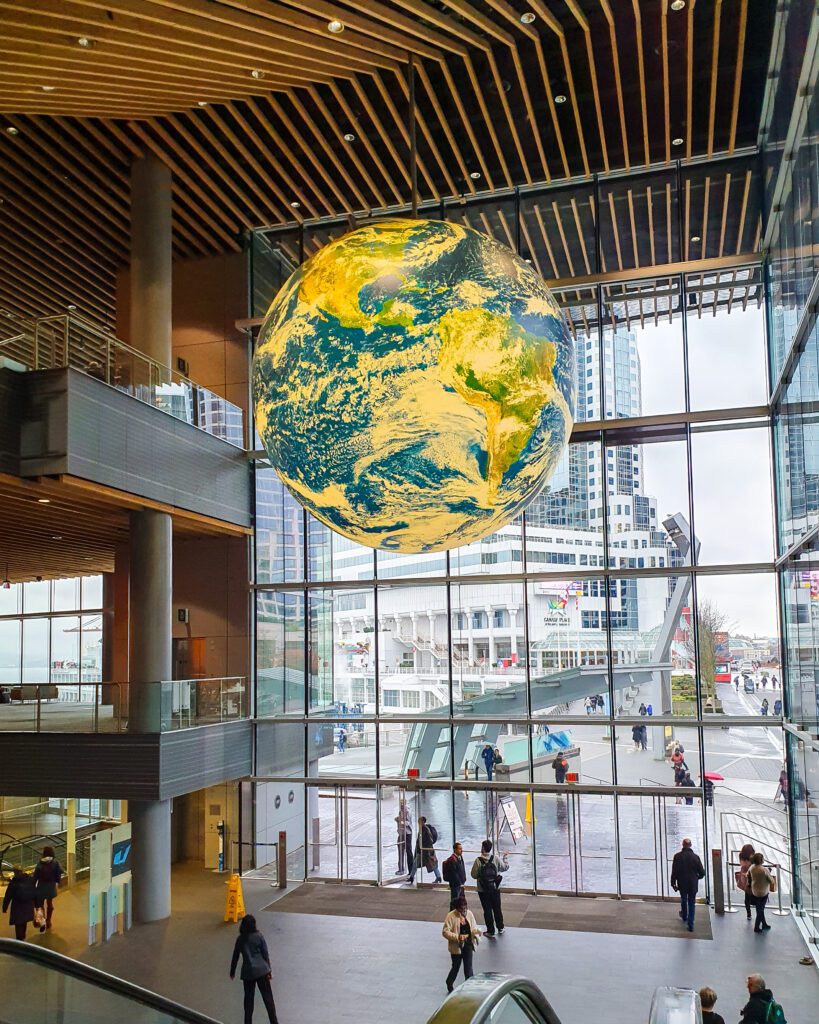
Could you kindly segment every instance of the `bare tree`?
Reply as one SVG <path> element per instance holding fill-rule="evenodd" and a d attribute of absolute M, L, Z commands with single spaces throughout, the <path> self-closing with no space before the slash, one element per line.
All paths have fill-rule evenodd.
<path fill-rule="evenodd" d="M 706 701 L 710 700 L 715 707 L 716 687 L 715 681 L 717 645 L 717 634 L 727 631 L 729 627 L 726 614 L 709 597 L 697 601 L 697 629 L 699 672 L 703 696 Z M 686 651 L 691 661 L 696 663 L 693 625 L 685 642 Z"/>

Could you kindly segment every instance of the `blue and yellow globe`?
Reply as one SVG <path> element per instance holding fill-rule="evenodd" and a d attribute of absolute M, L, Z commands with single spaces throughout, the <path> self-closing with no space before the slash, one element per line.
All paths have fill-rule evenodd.
<path fill-rule="evenodd" d="M 262 327 L 254 364 L 255 423 L 273 465 L 295 498 L 331 529 L 363 545 L 391 551 L 424 552 L 457 547 L 483 538 L 516 517 L 548 482 L 564 450 L 573 422 L 575 398 L 575 355 L 573 341 L 559 307 L 533 268 L 495 240 L 455 222 L 395 219 L 364 225 L 325 246 L 294 272 L 273 301 Z"/>

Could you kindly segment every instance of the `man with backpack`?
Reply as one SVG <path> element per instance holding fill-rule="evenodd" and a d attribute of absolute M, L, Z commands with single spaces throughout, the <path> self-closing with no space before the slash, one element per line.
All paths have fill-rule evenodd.
<path fill-rule="evenodd" d="M 750 998 L 740 1013 L 742 1018 L 740 1024 L 787 1024 L 782 1007 L 774 999 L 771 990 L 767 988 L 763 977 L 757 973 L 747 977 L 747 987 Z"/>
<path fill-rule="evenodd" d="M 509 868 L 506 856 L 501 861 L 492 854 L 493 844 L 489 839 L 483 841 L 480 854 L 472 865 L 471 877 L 476 880 L 479 898 L 483 909 L 486 926 L 485 936 L 494 937 L 497 929 L 497 934 L 503 934 L 504 926 L 500 894 L 501 874 Z"/>
<path fill-rule="evenodd" d="M 428 873 L 434 873 L 435 879 L 439 884 L 442 880 L 434 847 L 438 839 L 438 833 L 435 826 L 427 822 L 426 817 L 422 816 L 418 818 L 418 834 L 416 842 L 415 854 L 412 867 L 408 877 L 410 883 L 414 881 L 418 867 L 423 866 Z"/>
<path fill-rule="evenodd" d="M 444 861 L 442 866 L 443 880 L 449 884 L 451 895 L 450 910 L 454 909 L 466 883 L 466 872 L 461 842 L 454 842 L 452 855 Z"/>

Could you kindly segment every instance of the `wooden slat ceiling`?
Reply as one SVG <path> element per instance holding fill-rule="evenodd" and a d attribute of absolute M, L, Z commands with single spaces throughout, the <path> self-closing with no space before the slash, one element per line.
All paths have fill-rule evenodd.
<path fill-rule="evenodd" d="M 240 535 L 248 532 L 244 529 L 184 511 L 143 501 L 133 496 L 71 477 L 47 478 L 28 480 L 0 473 L 0 581 L 21 582 L 38 578 L 52 579 L 113 571 L 116 546 L 128 540 L 130 511 L 146 507 L 159 508 L 172 514 L 174 535 L 187 539 L 215 535 Z"/>
<path fill-rule="evenodd" d="M 768 0 L 689 0 L 680 12 L 664 0 L 126 0 L 0 0 L 0 309 L 22 318 L 61 311 L 69 304 L 105 324 L 114 320 L 114 273 L 128 258 L 128 164 L 140 154 L 156 154 L 174 173 L 174 248 L 179 259 L 241 248 L 241 234 L 254 227 L 409 204 L 409 58 L 416 64 L 418 183 L 421 201 L 544 182 L 714 153 L 730 153 L 755 142 L 775 5 Z M 737 225 L 749 210 L 744 181 L 724 177 L 701 188 L 706 223 Z M 575 218 L 588 229 L 594 211 L 578 208 L 531 248 L 546 277 Z M 625 218 L 636 223 L 644 196 L 623 196 Z M 687 229 L 686 237 L 700 236 L 703 250 L 734 242 Z M 588 255 L 578 244 L 565 259 L 581 274 Z M 11 317 L 0 317 L 0 338 L 17 332 Z M 604 256 L 612 269 L 628 259 L 614 250 Z M 609 217 L 619 202 L 614 195 L 601 213 Z M 344 24 L 340 35 L 327 31 L 332 19 Z M 539 215 L 533 210 L 526 229 L 534 233 Z M 686 217 L 694 215 L 694 194 L 686 200 Z"/>

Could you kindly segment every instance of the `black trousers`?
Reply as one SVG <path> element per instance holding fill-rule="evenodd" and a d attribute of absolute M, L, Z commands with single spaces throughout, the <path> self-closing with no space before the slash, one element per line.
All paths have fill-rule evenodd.
<path fill-rule="evenodd" d="M 14 925 L 15 931 L 15 939 L 21 941 L 25 941 L 26 937 L 28 922 L 22 922 Z"/>
<path fill-rule="evenodd" d="M 491 935 L 495 934 L 496 926 L 498 930 L 504 929 L 504 923 L 501 905 L 501 897 L 499 889 L 494 888 L 488 891 L 482 891 L 478 893 L 483 910 L 487 933 Z"/>
<path fill-rule="evenodd" d="M 749 886 L 745 891 L 745 907 L 748 920 L 751 920 L 751 912 L 754 905 L 754 897 Z"/>
<path fill-rule="evenodd" d="M 768 901 L 768 895 L 761 897 L 754 897 L 754 901 L 756 909 L 756 916 L 754 930 L 759 931 L 768 924 L 765 918 L 765 908 Z"/>
<path fill-rule="evenodd" d="M 467 943 L 462 946 L 460 954 L 451 954 L 452 966 L 446 980 L 447 989 L 451 992 L 452 990 L 461 965 L 463 962 L 464 974 L 464 978 L 467 979 L 473 976 L 473 949 L 471 944 Z"/>
<path fill-rule="evenodd" d="M 252 1024 L 254 1007 L 255 991 L 257 985 L 268 1015 L 269 1024 L 278 1024 L 272 991 L 270 978 L 265 976 L 249 980 L 243 978 L 244 994 L 244 1024 Z"/>

